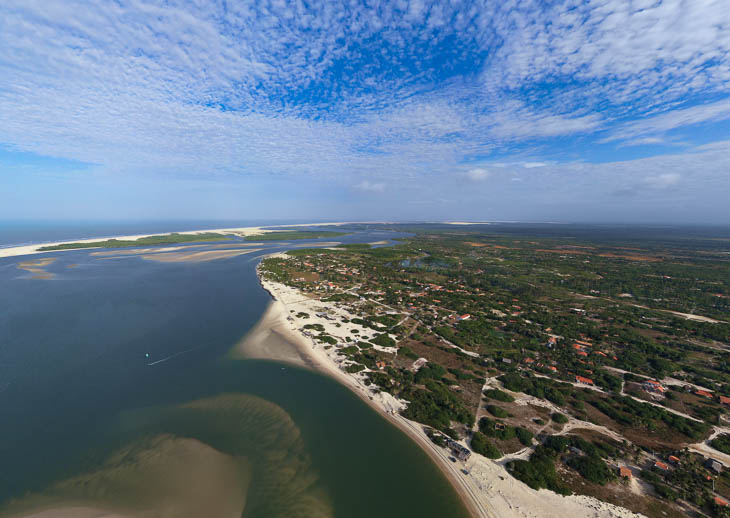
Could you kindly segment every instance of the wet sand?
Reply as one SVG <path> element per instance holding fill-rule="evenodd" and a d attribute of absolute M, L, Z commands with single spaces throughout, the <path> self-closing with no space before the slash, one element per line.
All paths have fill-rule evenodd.
<path fill-rule="evenodd" d="M 30 278 L 43 280 L 54 279 L 55 274 L 47 271 L 45 268 L 54 262 L 57 258 L 46 258 L 34 260 L 24 261 L 17 263 L 17 268 L 33 274 Z"/>

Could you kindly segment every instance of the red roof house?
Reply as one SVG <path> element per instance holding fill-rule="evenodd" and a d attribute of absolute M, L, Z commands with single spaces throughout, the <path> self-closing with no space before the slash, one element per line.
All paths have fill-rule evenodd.
<path fill-rule="evenodd" d="M 719 396 L 720 403 L 722 404 L 729 405 L 730 407 L 730 397 L 723 396 Z"/>
<path fill-rule="evenodd" d="M 704 390 L 697 390 L 696 392 L 695 390 L 695 395 L 701 396 L 712 399 L 712 393 Z"/>
<path fill-rule="evenodd" d="M 588 385 L 594 385 L 594 383 L 592 379 L 580 376 L 575 376 L 576 382 Z"/>
<path fill-rule="evenodd" d="M 630 479 L 632 478 L 632 474 L 631 470 L 627 467 L 626 467 L 621 466 L 619 470 L 619 474 L 621 478 L 626 478 Z"/>

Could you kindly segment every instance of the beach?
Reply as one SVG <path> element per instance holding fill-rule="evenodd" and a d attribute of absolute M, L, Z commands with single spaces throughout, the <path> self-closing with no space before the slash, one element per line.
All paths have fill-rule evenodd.
<path fill-rule="evenodd" d="M 287 228 L 321 226 L 341 226 L 355 222 L 326 222 L 324 223 L 305 223 L 299 224 L 241 227 L 224 228 L 161 233 L 115 236 L 107 236 L 91 238 L 39 243 L 29 245 L 15 246 L 0 248 L 0 258 L 66 251 L 67 250 L 40 250 L 41 247 L 56 246 L 67 243 L 93 243 L 110 239 L 115 239 L 129 241 L 136 240 L 153 236 L 176 234 L 187 235 L 210 233 L 218 233 L 226 235 L 233 235 L 244 237 L 278 231 L 274 229 Z M 374 222 L 357 222 L 361 223 L 376 223 Z"/>
<path fill-rule="evenodd" d="M 426 434 L 422 425 L 404 418 L 399 413 L 406 403 L 385 392 L 366 386 L 363 372 L 352 374 L 343 370 L 347 363 L 334 347 L 328 347 L 305 335 L 302 329 L 305 324 L 321 324 L 329 335 L 336 336 L 343 333 L 344 328 L 322 312 L 324 307 L 329 315 L 342 316 L 347 314 L 336 303 L 326 303 L 301 293 L 293 287 L 260 278 L 261 285 L 274 299 L 253 331 L 238 344 L 231 353 L 235 357 L 266 358 L 311 368 L 330 376 L 350 389 L 391 423 L 399 428 L 426 452 L 448 479 L 474 517 L 533 517 L 562 518 L 567 514 L 578 518 L 601 517 L 627 517 L 640 516 L 625 509 L 587 496 L 574 495 L 565 497 L 546 490 L 535 491 L 511 476 L 499 461 L 492 461 L 474 453 L 467 462 L 456 464 L 450 460 L 451 452 L 433 444 Z M 272 254 L 285 259 L 286 254 Z"/>

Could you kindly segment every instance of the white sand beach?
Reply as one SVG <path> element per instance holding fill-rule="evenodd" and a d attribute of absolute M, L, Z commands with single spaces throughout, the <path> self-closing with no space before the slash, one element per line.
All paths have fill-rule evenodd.
<path fill-rule="evenodd" d="M 350 332 L 349 326 L 336 321 L 339 316 L 353 317 L 335 304 L 320 301 L 283 284 L 261 279 L 262 286 L 275 298 L 265 315 L 253 331 L 237 345 L 232 354 L 239 357 L 276 359 L 299 365 L 305 364 L 334 378 L 350 389 L 389 421 L 411 437 L 436 463 L 460 495 L 474 517 L 502 517 L 563 518 L 567 515 L 576 518 L 631 517 L 640 516 L 625 509 L 587 496 L 561 496 L 546 490 L 535 491 L 511 476 L 501 464 L 475 454 L 464 464 L 456 464 L 449 460 L 450 452 L 433 444 L 424 432 L 422 425 L 404 418 L 398 413 L 406 403 L 387 393 L 365 386 L 363 373 L 350 374 L 344 371 L 348 361 L 337 352 L 337 347 L 327 347 L 302 333 L 304 324 L 321 324 L 326 333 L 336 337 Z M 284 254 L 273 254 L 278 257 L 288 257 Z M 330 317 L 325 319 L 323 308 Z M 286 345 L 280 344 L 283 339 L 287 341 Z"/>
<path fill-rule="evenodd" d="M 158 235 L 170 235 L 174 232 L 160 233 L 117 236 L 108 236 L 85 239 L 75 239 L 62 241 L 42 243 L 12 247 L 0 248 L 0 258 L 56 252 L 63 252 L 68 250 L 60 250 L 44 251 L 38 249 L 49 246 L 55 246 L 67 243 L 92 243 L 109 239 L 115 239 L 131 241 Z M 317 226 L 339 226 L 356 223 L 363 224 L 376 222 L 324 222 L 322 223 L 308 223 L 285 225 L 277 225 L 227 228 L 195 230 L 175 232 L 176 234 L 191 235 L 206 233 L 216 233 L 232 235 L 243 237 L 267 233 L 285 231 L 284 229 Z"/>

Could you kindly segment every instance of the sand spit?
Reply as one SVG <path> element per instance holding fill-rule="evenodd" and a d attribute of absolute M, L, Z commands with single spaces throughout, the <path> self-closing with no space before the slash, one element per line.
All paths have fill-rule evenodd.
<path fill-rule="evenodd" d="M 265 313 L 255 327 L 243 338 L 239 342 L 229 354 L 234 358 L 267 359 L 275 360 L 300 366 L 307 366 L 308 362 L 302 353 L 309 346 L 302 335 L 293 331 L 286 321 L 287 311 L 285 307 L 281 302 L 274 300 L 269 305 Z"/>
<path fill-rule="evenodd" d="M 535 491 L 511 476 L 502 465 L 474 453 L 464 466 L 449 461 L 450 452 L 433 444 L 428 438 L 420 424 L 404 418 L 398 413 L 405 403 L 384 392 L 379 392 L 364 384 L 362 373 L 351 374 L 344 371 L 346 363 L 333 346 L 326 350 L 322 344 L 303 334 L 301 330 L 304 324 L 321 324 L 331 336 L 342 335 L 343 327 L 337 328 L 331 318 L 321 317 L 324 305 L 329 316 L 342 314 L 342 308 L 311 298 L 284 284 L 261 280 L 262 285 L 275 300 L 257 327 L 257 335 L 260 341 L 243 342 L 235 349 L 234 354 L 244 356 L 252 354 L 252 350 L 261 357 L 273 352 L 268 358 L 279 359 L 274 341 L 267 345 L 265 325 L 273 325 L 277 332 L 271 331 L 271 336 L 287 337 L 290 347 L 297 347 L 309 366 L 331 376 L 350 389 L 408 435 L 433 459 L 455 488 L 474 517 L 564 518 L 567 514 L 574 518 L 624 518 L 640 516 L 625 509 L 587 496 L 561 496 L 546 490 Z M 289 328 L 289 332 L 285 335 L 281 331 L 282 324 Z M 309 318 L 298 318 L 301 313 L 307 313 Z M 272 254 L 286 259 L 286 254 Z M 462 467 L 468 474 L 461 472 Z"/>
<path fill-rule="evenodd" d="M 207 245 L 187 245 L 185 246 L 178 246 L 151 248 L 117 249 L 93 252 L 88 255 L 100 257 L 111 257 L 132 255 L 138 255 L 150 253 L 169 252 L 184 250 L 192 248 L 199 248 Z"/>
<path fill-rule="evenodd" d="M 174 232 L 177 234 L 188 235 L 192 235 L 204 233 L 219 233 L 227 235 L 235 235 L 241 237 L 281 231 L 285 231 L 292 228 L 305 227 L 338 226 L 353 224 L 368 224 L 385 223 L 383 222 L 323 222 L 321 223 L 309 223 L 286 225 L 277 225 L 246 227 L 239 227 L 197 230 Z M 71 242 L 78 243 L 92 243 L 109 239 L 130 240 L 135 240 L 152 236 L 161 235 L 171 235 L 173 232 L 161 233 L 135 235 L 117 236 L 106 236 L 87 239 L 70 240 L 44 243 L 3 248 L 0 248 L 0 258 L 55 252 L 62 252 L 67 250 L 40 251 L 39 248 L 58 245 Z"/>
<path fill-rule="evenodd" d="M 140 255 L 144 259 L 167 263 L 177 262 L 196 263 L 205 262 L 222 259 L 226 259 L 259 251 L 261 249 L 234 249 L 230 250 L 212 250 L 188 252 L 169 252 L 150 254 L 146 254 Z"/>
<path fill-rule="evenodd" d="M 47 280 L 55 277 L 55 273 L 48 272 L 45 268 L 54 262 L 57 258 L 53 257 L 54 258 L 45 258 L 41 259 L 24 261 L 17 263 L 17 268 L 28 272 L 32 274 L 31 279 Z"/>

